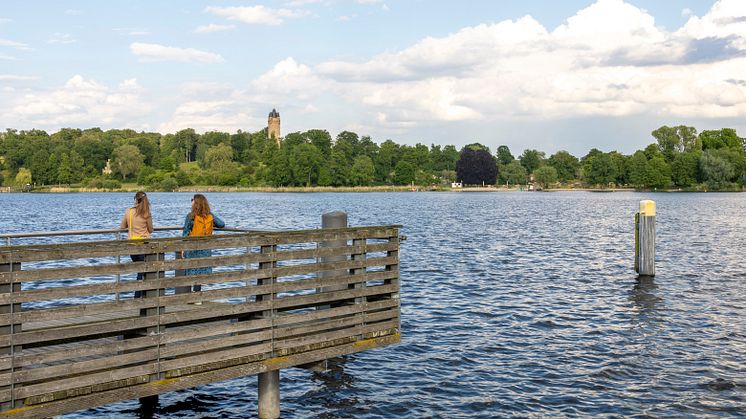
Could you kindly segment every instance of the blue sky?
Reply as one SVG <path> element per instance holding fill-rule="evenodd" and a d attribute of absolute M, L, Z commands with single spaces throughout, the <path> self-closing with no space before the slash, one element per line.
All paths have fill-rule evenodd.
<path fill-rule="evenodd" d="M 301 0 L 256 2 L 250 1 L 8 1 L 0 9 L 0 128 L 57 130 L 62 127 L 129 128 L 166 133 L 189 127 L 201 131 L 257 131 L 266 124 L 266 115 L 274 106 L 281 112 L 283 133 L 322 127 L 333 134 L 348 129 L 381 142 L 389 138 L 401 143 L 454 144 L 458 146 L 477 141 L 493 148 L 506 143 L 516 154 L 528 147 L 552 153 L 563 148 L 581 156 L 592 147 L 629 153 L 652 142 L 649 132 L 662 125 L 690 124 L 700 130 L 731 127 L 746 135 L 746 0 L 657 0 L 471 1 Z"/>

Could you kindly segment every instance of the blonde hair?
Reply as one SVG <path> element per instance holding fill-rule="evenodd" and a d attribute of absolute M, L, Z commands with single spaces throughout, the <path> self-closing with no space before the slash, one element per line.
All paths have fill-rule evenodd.
<path fill-rule="evenodd" d="M 151 218 L 150 206 L 148 198 L 145 192 L 140 191 L 135 194 L 134 200 L 136 204 L 134 208 L 137 215 L 147 219 L 147 218 Z"/>

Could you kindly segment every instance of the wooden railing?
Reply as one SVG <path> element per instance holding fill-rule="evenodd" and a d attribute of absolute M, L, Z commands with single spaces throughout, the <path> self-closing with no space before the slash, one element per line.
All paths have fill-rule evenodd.
<path fill-rule="evenodd" d="M 221 234 L 205 238 L 172 237 L 133 241 L 120 240 L 11 246 L 0 246 L 0 416 L 43 417 L 243 376 L 296 366 L 399 341 L 399 225 L 299 231 Z M 211 257 L 180 259 L 181 251 L 212 250 Z M 183 270 L 212 266 L 212 273 L 183 276 Z M 145 262 L 128 262 L 132 254 L 145 255 Z M 203 285 L 201 292 L 188 292 L 197 284 Z M 142 282 L 134 279 L 138 272 L 145 273 Z M 144 298 L 132 298 L 135 291 L 143 292 Z"/>

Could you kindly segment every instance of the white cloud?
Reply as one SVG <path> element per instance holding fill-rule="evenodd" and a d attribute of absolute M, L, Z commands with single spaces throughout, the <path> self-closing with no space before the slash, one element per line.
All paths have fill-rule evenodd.
<path fill-rule="evenodd" d="M 39 77 L 33 76 L 16 75 L 10 74 L 0 74 L 0 82 L 6 81 L 4 82 L 25 81 L 35 80 Z"/>
<path fill-rule="evenodd" d="M 681 12 L 681 16 L 686 17 L 692 16 L 693 12 L 692 10 L 688 8 L 683 8 Z"/>
<path fill-rule="evenodd" d="M 15 41 L 0 38 L 0 47 L 10 47 L 15 48 L 19 50 L 29 50 L 31 49 L 27 44 Z"/>
<path fill-rule="evenodd" d="M 84 14 L 82 10 L 74 9 L 67 9 L 65 12 L 65 14 L 75 16 Z"/>
<path fill-rule="evenodd" d="M 196 33 L 212 33 L 216 32 L 227 31 L 235 29 L 235 25 L 226 25 L 212 24 L 199 26 L 193 31 Z"/>
<path fill-rule="evenodd" d="M 554 120 L 568 118 L 655 115 L 667 118 L 717 118 L 746 116 L 746 80 L 746 72 L 746 2 L 739 0 L 719 0 L 704 17 L 693 17 L 679 32 L 666 32 L 647 12 L 621 0 L 598 0 L 550 32 L 530 16 L 516 20 L 468 27 L 445 37 L 424 39 L 401 51 L 382 54 L 361 62 L 327 61 L 295 76 L 297 85 L 303 84 L 299 79 L 310 80 L 312 85 L 323 85 L 349 103 L 365 110 L 371 125 L 385 126 L 393 130 L 429 125 L 436 121 L 490 121 L 508 119 Z M 294 63 L 295 68 L 302 68 L 304 64 Z"/>
<path fill-rule="evenodd" d="M 386 12 L 389 12 L 390 11 L 390 7 L 386 4 L 383 4 L 382 6 L 382 10 Z"/>
<path fill-rule="evenodd" d="M 8 23 L 12 21 L 11 19 L 7 18 L 0 18 L 0 24 Z"/>
<path fill-rule="evenodd" d="M 13 61 L 17 60 L 17 58 L 16 57 L 4 54 L 0 54 L 0 60 Z"/>
<path fill-rule="evenodd" d="M 63 86 L 50 91 L 42 90 L 31 90 L 6 104 L 0 120 L 0 124 L 17 127 L 41 127 L 47 129 L 55 129 L 68 126 L 132 126 L 133 121 L 146 115 L 151 112 L 148 102 L 142 98 L 142 92 L 135 79 L 124 80 L 117 87 L 109 87 L 75 74 Z"/>
<path fill-rule="evenodd" d="M 311 4 L 317 4 L 322 2 L 322 0 L 293 0 L 286 3 L 286 6 L 291 7 L 300 7 Z"/>
<path fill-rule="evenodd" d="M 150 62 L 155 61 L 169 61 L 190 62 L 213 63 L 219 63 L 225 61 L 221 55 L 191 48 L 180 48 L 148 43 L 131 43 L 130 48 L 131 52 L 142 60 Z"/>
<path fill-rule="evenodd" d="M 205 11 L 212 14 L 226 18 L 230 20 L 235 20 L 250 24 L 271 25 L 279 25 L 283 23 L 286 18 L 299 18 L 309 15 L 308 11 L 288 9 L 271 9 L 261 5 L 256 6 L 236 7 L 207 7 Z"/>
<path fill-rule="evenodd" d="M 257 92 L 269 95 L 293 95 L 299 99 L 306 100 L 323 90 L 325 82 L 320 78 L 314 74 L 308 66 L 298 63 L 291 57 L 279 62 L 269 71 L 263 74 L 251 83 Z"/>
<path fill-rule="evenodd" d="M 232 101 L 200 101 L 202 100 L 183 103 L 177 107 L 171 119 L 159 127 L 160 132 L 175 132 L 187 128 L 193 128 L 199 132 L 211 131 L 215 130 L 233 132 L 241 128 L 246 129 L 247 122 L 252 118 L 244 112 L 236 112 L 236 102 Z"/>
<path fill-rule="evenodd" d="M 52 36 L 47 42 L 47 43 L 52 44 L 69 44 L 74 43 L 77 41 L 71 36 L 73 35 L 62 33 L 56 33 L 52 35 Z"/>

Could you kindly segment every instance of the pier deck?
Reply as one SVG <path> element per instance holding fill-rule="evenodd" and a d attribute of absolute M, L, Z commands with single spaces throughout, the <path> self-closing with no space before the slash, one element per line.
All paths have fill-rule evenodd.
<path fill-rule="evenodd" d="M 218 381 L 300 365 L 399 342 L 399 225 L 282 232 L 223 234 L 207 238 L 165 238 L 142 241 L 106 241 L 0 247 L 0 416 L 35 417 L 55 415 L 133 398 L 144 397 Z M 212 249 L 213 257 L 189 259 L 176 258 L 182 251 Z M 211 274 L 183 276 L 184 268 L 213 267 Z M 129 262 L 129 254 L 146 254 L 145 262 Z M 183 292 L 200 283 L 202 292 Z M 145 272 L 143 281 L 133 280 L 136 272 Z M 133 298 L 133 291 L 142 291 L 146 298 Z"/>

